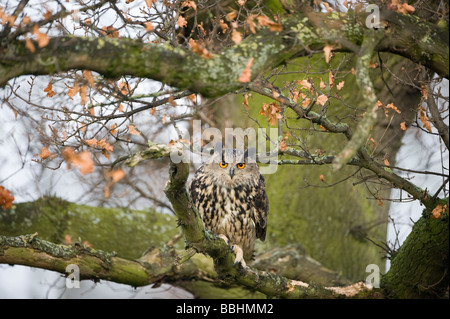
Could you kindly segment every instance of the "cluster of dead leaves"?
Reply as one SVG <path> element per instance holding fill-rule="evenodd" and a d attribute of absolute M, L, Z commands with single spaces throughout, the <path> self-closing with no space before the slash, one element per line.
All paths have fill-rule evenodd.
<path fill-rule="evenodd" d="M 377 108 L 380 109 L 380 108 L 384 110 L 385 114 L 385 117 L 388 117 L 389 109 L 391 109 L 396 112 L 396 113 L 401 114 L 401 111 L 392 103 L 385 105 L 380 101 L 378 100 L 376 104 Z"/>
<path fill-rule="evenodd" d="M 433 210 L 430 217 L 432 219 L 436 219 L 446 215 L 447 217 L 449 214 L 449 208 L 447 204 L 441 205 L 442 204 L 438 204 Z"/>
<path fill-rule="evenodd" d="M 423 127 L 429 131 L 431 134 L 432 132 L 432 130 L 431 125 L 426 114 L 424 107 L 420 106 L 419 109 L 419 113 L 421 122 L 423 123 Z"/>
<path fill-rule="evenodd" d="M 404 15 L 409 14 L 415 11 L 415 8 L 407 3 L 403 3 L 402 0 L 392 0 L 391 3 L 388 4 L 388 8 L 393 11 L 395 11 L 404 14 Z"/>
<path fill-rule="evenodd" d="M 67 233 L 64 237 L 64 240 L 66 244 L 71 245 L 75 244 L 72 239 L 70 235 L 68 234 Z M 92 244 L 90 244 L 87 240 L 83 242 L 83 245 L 87 247 L 91 247 L 92 249 Z M 81 243 L 81 238 L 80 241 Z"/>
<path fill-rule="evenodd" d="M 52 97 L 56 94 L 53 90 L 53 87 L 51 82 L 49 82 L 47 87 L 44 90 L 44 92 L 48 93 L 46 95 L 51 98 Z"/>
<path fill-rule="evenodd" d="M 280 32 L 284 29 L 281 24 L 272 20 L 265 15 L 250 14 L 245 21 L 245 25 L 247 26 L 251 33 L 255 34 L 257 29 L 260 29 L 264 27 L 268 27 L 271 32 Z M 237 30 L 239 24 L 235 21 L 233 21 L 237 15 L 237 11 L 233 11 L 226 15 L 226 20 L 230 22 L 232 29 L 231 39 L 235 44 L 239 44 L 242 40 L 243 36 L 241 32 Z M 227 24 L 222 20 L 220 25 L 224 34 L 229 28 Z"/>
<path fill-rule="evenodd" d="M 111 38 L 119 38 L 119 30 L 111 25 L 110 26 L 106 26 L 102 27 L 99 31 L 104 35 Z"/>
<path fill-rule="evenodd" d="M 97 138 L 91 138 L 93 139 L 85 140 L 84 140 L 89 146 L 101 149 L 102 154 L 107 158 L 109 159 L 109 153 L 107 152 L 112 152 L 113 150 L 113 145 L 112 147 L 109 143 L 108 144 L 104 138 L 100 140 L 95 139 Z"/>
<path fill-rule="evenodd" d="M 207 50 L 205 45 L 202 41 L 198 40 L 195 40 L 191 38 L 188 43 L 192 51 L 197 54 L 207 59 L 209 59 L 213 58 L 213 55 Z"/>
<path fill-rule="evenodd" d="M 75 152 L 72 147 L 67 147 L 62 150 L 61 154 L 67 163 L 69 170 L 72 166 L 79 167 L 81 174 L 87 174 L 93 172 L 94 168 L 94 163 L 90 152 L 86 151 L 79 152 Z"/>
<path fill-rule="evenodd" d="M 36 37 L 37 43 L 39 48 L 41 48 L 47 46 L 50 41 L 48 35 L 39 31 L 39 26 L 35 25 L 33 28 L 32 34 Z M 25 40 L 25 47 L 33 54 L 36 50 L 35 46 L 31 40 L 28 36 Z"/>
<path fill-rule="evenodd" d="M 0 205 L 4 210 L 11 208 L 14 200 L 14 196 L 11 195 L 9 191 L 2 186 L 0 186 Z"/>
<path fill-rule="evenodd" d="M 295 90 L 290 94 L 293 101 L 297 103 L 298 100 L 301 99 L 301 104 L 303 108 L 307 108 L 309 106 L 312 99 L 316 99 L 314 100 L 323 107 L 328 100 L 328 96 L 324 94 L 320 94 L 316 91 L 314 93 L 314 88 L 310 80 L 305 79 L 297 81 L 297 85 L 299 86 L 299 90 Z M 329 86 L 331 89 L 334 85 L 334 78 L 330 71 L 329 82 Z M 322 90 L 328 87 L 321 78 L 319 86 Z M 338 84 L 337 89 L 340 90 L 344 87 L 344 80 Z M 309 93 L 310 98 L 309 96 L 305 93 Z"/>
<path fill-rule="evenodd" d="M 31 20 L 29 16 L 24 15 L 20 23 L 16 23 L 17 17 L 13 15 L 10 15 L 3 11 L 3 7 L 0 7 L 0 22 L 4 27 L 7 23 L 11 27 L 16 27 L 14 28 L 22 27 L 22 28 L 30 24 Z M 49 38 L 48 35 L 39 31 L 39 27 L 36 23 L 32 28 L 31 34 L 35 37 L 38 47 L 41 48 L 47 46 L 49 42 Z M 35 44 L 33 42 L 29 37 L 25 37 L 25 47 L 33 54 L 36 50 Z M 43 18 L 47 19 L 53 14 L 48 8 L 45 13 Z"/>
<path fill-rule="evenodd" d="M 50 152 L 48 148 L 44 146 L 41 150 L 41 154 L 40 152 L 39 157 L 43 160 L 47 159 L 48 158 L 55 158 L 56 156 L 56 154 Z"/>
<path fill-rule="evenodd" d="M 287 139 L 290 137 L 290 132 L 286 132 L 282 139 L 281 139 L 280 143 L 279 148 L 281 151 L 285 151 L 288 147 L 286 144 Z"/>
<path fill-rule="evenodd" d="M 281 108 L 279 104 L 275 102 L 273 102 L 268 104 L 264 103 L 259 113 L 267 118 L 268 122 L 272 126 L 276 125 L 278 120 L 282 118 L 281 112 Z"/>
<path fill-rule="evenodd" d="M 78 81 L 76 80 L 72 88 L 68 86 L 68 92 L 67 94 L 69 98 L 73 100 L 73 99 L 78 93 L 80 96 L 80 103 L 81 105 L 85 105 L 88 101 L 89 100 L 88 95 L 88 89 L 89 87 L 94 88 L 96 88 L 95 82 L 95 78 L 90 70 L 84 70 L 82 73 L 83 81 L 81 81 L 79 85 Z M 96 115 L 95 114 L 94 108 L 92 108 L 89 110 L 92 115 Z"/>

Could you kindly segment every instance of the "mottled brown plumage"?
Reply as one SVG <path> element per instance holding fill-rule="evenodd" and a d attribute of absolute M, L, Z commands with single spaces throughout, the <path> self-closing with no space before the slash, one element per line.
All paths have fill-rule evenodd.
<path fill-rule="evenodd" d="M 268 201 L 265 189 L 265 182 L 256 163 L 251 163 L 247 154 L 240 154 L 235 150 L 229 150 L 212 157 L 209 161 L 198 168 L 190 184 L 189 189 L 192 200 L 200 215 L 206 228 L 226 240 L 236 254 L 236 262 L 240 262 L 245 267 L 245 260 L 250 261 L 253 256 L 254 246 L 256 238 L 265 241 L 267 223 L 268 207 Z"/>

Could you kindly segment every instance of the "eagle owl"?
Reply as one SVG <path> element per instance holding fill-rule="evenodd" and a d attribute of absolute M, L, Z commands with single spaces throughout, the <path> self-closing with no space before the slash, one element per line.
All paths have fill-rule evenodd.
<path fill-rule="evenodd" d="M 256 238 L 265 241 L 267 223 L 268 207 L 268 200 L 265 190 L 265 182 L 255 161 L 250 161 L 249 151 L 241 152 L 233 149 L 216 152 L 207 162 L 199 167 L 190 183 L 189 190 L 192 200 L 203 221 L 205 228 L 222 238 L 229 244 L 236 255 L 235 263 L 240 263 L 245 269 L 246 265 L 245 260 L 250 261 L 253 257 L 254 246 Z"/>

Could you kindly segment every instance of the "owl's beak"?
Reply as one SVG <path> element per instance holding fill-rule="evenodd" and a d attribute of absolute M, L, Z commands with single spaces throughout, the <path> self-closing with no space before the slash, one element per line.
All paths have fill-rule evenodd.
<path fill-rule="evenodd" d="M 231 167 L 229 171 L 230 175 L 230 178 L 233 178 L 234 174 L 234 170 L 235 171 L 233 167 Z"/>

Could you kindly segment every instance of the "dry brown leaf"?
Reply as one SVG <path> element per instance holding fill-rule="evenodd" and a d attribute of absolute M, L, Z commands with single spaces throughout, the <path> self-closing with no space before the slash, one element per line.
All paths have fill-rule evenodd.
<path fill-rule="evenodd" d="M 232 40 L 235 44 L 239 44 L 242 40 L 243 38 L 241 33 L 235 29 L 233 29 L 232 32 L 232 37 L 231 35 Z"/>
<path fill-rule="evenodd" d="M 200 41 L 195 40 L 191 38 L 188 43 L 194 53 L 198 54 L 205 58 L 210 59 L 208 58 L 213 58 L 213 56 Z"/>
<path fill-rule="evenodd" d="M 334 85 L 334 76 L 330 70 L 329 72 L 329 82 L 330 90 Z"/>
<path fill-rule="evenodd" d="M 402 3 L 402 1 L 400 0 L 392 0 L 391 3 L 388 4 L 388 8 L 394 11 L 399 12 L 405 15 L 408 14 L 409 14 L 415 11 L 415 8 L 407 3 Z"/>
<path fill-rule="evenodd" d="M 25 47 L 32 53 L 34 53 L 36 50 L 34 45 L 32 41 L 30 40 L 32 39 L 26 38 L 25 41 Z"/>
<path fill-rule="evenodd" d="M 239 82 L 245 83 L 250 82 L 251 78 L 251 66 L 253 65 L 254 57 L 250 58 L 245 67 L 243 71 L 238 79 Z"/>
<path fill-rule="evenodd" d="M 219 22 L 219 24 L 222 30 L 222 32 L 224 35 L 229 28 L 229 26 L 225 23 L 223 19 L 220 19 Z"/>
<path fill-rule="evenodd" d="M 93 171 L 94 167 L 94 163 L 93 161 L 90 153 L 86 151 L 76 153 L 71 147 L 67 147 L 63 149 L 61 153 L 68 165 L 69 170 L 70 169 L 72 165 L 80 168 L 80 173 L 83 174 L 91 173 Z"/>
<path fill-rule="evenodd" d="M 401 114 L 401 111 L 393 104 L 395 103 L 391 103 L 387 105 L 386 106 L 387 109 L 392 109 L 399 114 Z"/>
<path fill-rule="evenodd" d="M 325 95 L 320 95 L 319 98 L 318 96 L 316 101 L 321 105 L 324 106 L 327 101 L 328 101 L 328 97 Z"/>
<path fill-rule="evenodd" d="M 189 7 L 193 9 L 195 11 L 197 10 L 197 6 L 195 2 L 193 1 L 185 1 L 182 3 L 182 7 Z M 155 0 L 156 3 L 157 0 Z"/>
<path fill-rule="evenodd" d="M 311 100 L 310 98 L 304 98 L 301 103 L 302 107 L 306 109 L 309 105 Z"/>
<path fill-rule="evenodd" d="M 230 22 L 230 21 L 234 20 L 237 16 L 237 12 L 236 11 L 232 11 L 230 12 L 226 15 L 225 19 Z"/>
<path fill-rule="evenodd" d="M 46 46 L 49 42 L 49 38 L 46 33 L 41 33 L 39 30 L 39 26 L 37 25 L 36 24 L 33 28 L 33 32 L 32 32 L 36 37 L 38 43 L 38 47 L 41 48 Z"/>
<path fill-rule="evenodd" d="M 262 16 L 257 16 L 256 19 L 257 19 L 260 26 L 268 26 L 270 31 L 273 32 L 281 32 L 283 28 L 282 29 L 282 25 L 271 20 L 271 19 L 264 15 L 260 15 Z"/>
<path fill-rule="evenodd" d="M 433 210 L 430 217 L 431 219 L 435 219 L 439 218 L 444 214 L 448 215 L 448 207 L 446 204 L 443 206 L 440 204 L 438 204 Z"/>
<path fill-rule="evenodd" d="M 297 81 L 298 86 L 299 85 L 303 88 L 308 89 L 306 90 L 311 90 L 312 86 L 312 84 L 307 80 L 300 80 L 302 81 Z"/>
<path fill-rule="evenodd" d="M 125 175 L 125 173 L 122 169 L 118 169 L 111 172 L 110 175 L 114 183 L 116 183 L 122 179 Z"/>
<path fill-rule="evenodd" d="M 431 134 L 432 132 L 432 130 L 431 125 L 429 121 L 427 116 L 426 115 L 425 109 L 421 106 L 419 107 L 420 115 L 420 119 L 423 124 L 423 127 L 427 129 Z"/>
<path fill-rule="evenodd" d="M 49 82 L 47 87 L 44 90 L 44 92 L 47 92 L 47 97 L 51 97 L 50 98 L 54 96 L 55 94 L 55 93 L 52 89 L 52 84 L 53 83 Z"/>
<path fill-rule="evenodd" d="M 136 130 L 134 125 L 127 125 L 130 134 L 139 136 L 141 135 L 139 131 Z"/>
<path fill-rule="evenodd" d="M 144 23 L 145 29 L 148 33 L 149 32 L 153 31 L 154 29 L 153 25 L 151 24 L 153 23 L 147 22 Z"/>
<path fill-rule="evenodd" d="M 326 63 L 328 63 L 330 60 L 332 56 L 331 50 L 332 52 L 333 47 L 329 45 L 325 45 L 323 49 Z"/>
<path fill-rule="evenodd" d="M 81 99 L 80 103 L 81 105 L 85 105 L 86 104 L 88 100 L 87 91 L 88 88 L 87 85 L 83 85 L 80 89 L 80 95 Z"/>
<path fill-rule="evenodd" d="M 153 4 L 153 2 L 156 2 L 156 0 L 145 0 L 146 3 L 149 8 L 151 8 Z"/>
<path fill-rule="evenodd" d="M 401 130 L 405 131 L 407 129 L 406 124 L 406 122 L 401 122 L 400 125 Z"/>
<path fill-rule="evenodd" d="M 176 23 L 180 28 L 183 28 L 187 26 L 187 22 L 185 18 L 183 16 L 179 16 Z"/>
<path fill-rule="evenodd" d="M 43 147 L 41 150 L 41 154 L 40 152 L 39 157 L 43 160 L 49 158 L 49 157 L 54 158 L 56 155 L 52 153 L 51 153 L 47 147 Z"/>
<path fill-rule="evenodd" d="M 0 186 L 0 205 L 4 210 L 11 208 L 14 200 L 15 199 L 14 196 L 11 195 L 9 190 L 6 189 L 2 186 Z"/>
<path fill-rule="evenodd" d="M 377 193 L 376 198 L 378 202 L 378 206 L 381 207 L 383 206 L 383 203 L 379 195 Z"/>

